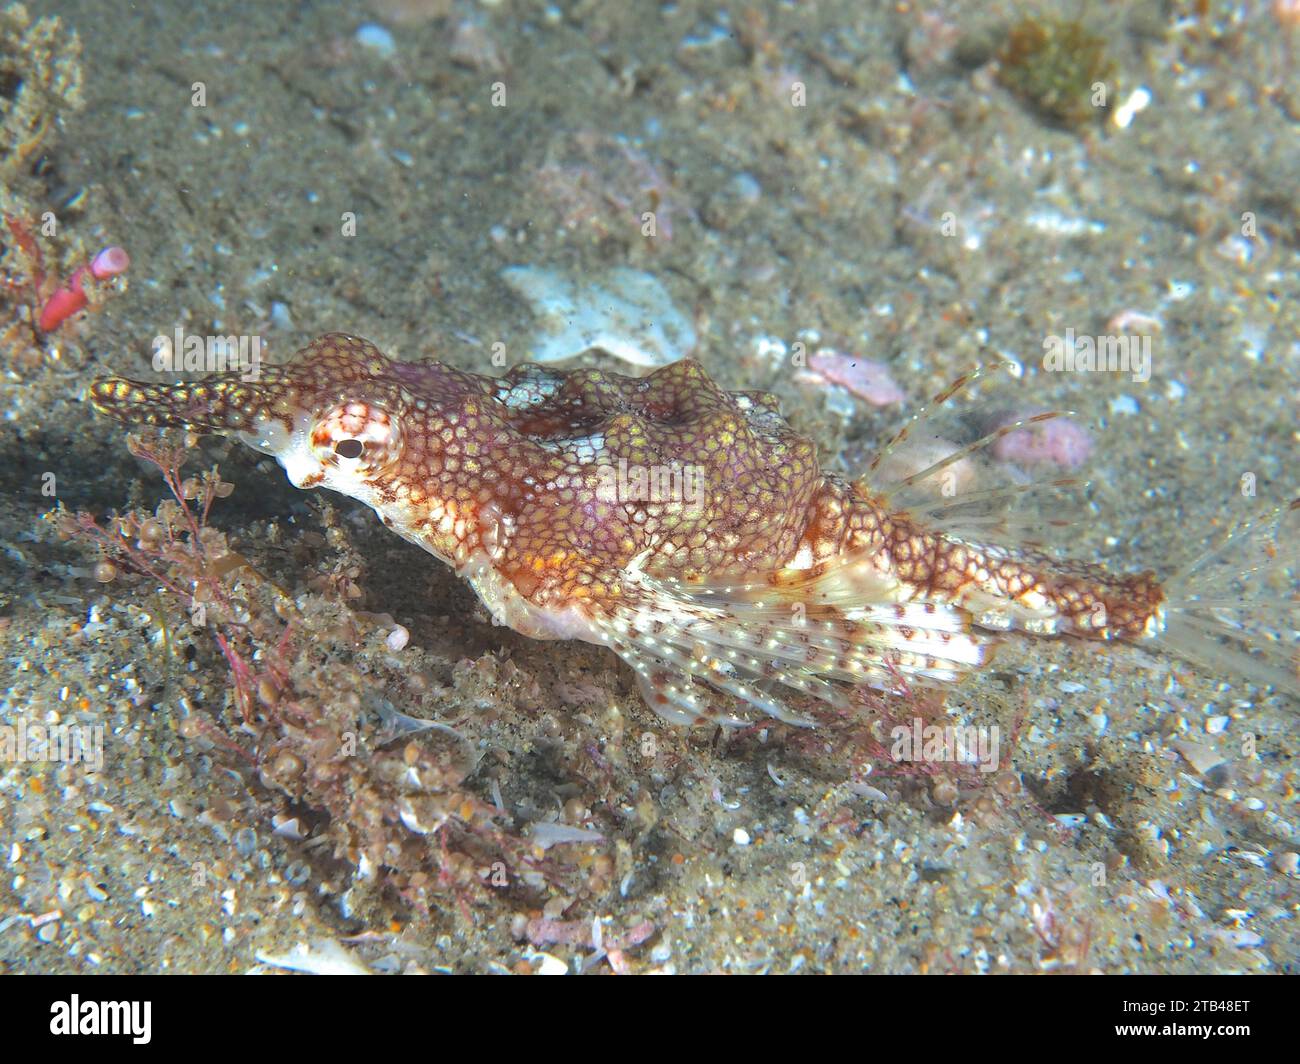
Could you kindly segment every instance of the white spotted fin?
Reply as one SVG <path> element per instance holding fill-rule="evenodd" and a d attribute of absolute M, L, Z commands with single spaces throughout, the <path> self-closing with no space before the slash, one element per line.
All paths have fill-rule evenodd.
<path fill-rule="evenodd" d="M 863 685 L 897 693 L 917 685 L 949 683 L 986 663 L 994 637 L 973 631 L 968 611 L 952 605 L 902 601 L 907 593 L 876 571 L 870 555 L 849 555 L 820 572 L 780 583 L 692 582 L 637 573 L 628 607 L 598 622 L 602 640 L 633 666 L 646 701 L 659 715 L 676 724 L 709 721 L 734 727 L 747 723 L 712 706 L 709 692 L 692 681 L 701 680 L 786 723 L 811 727 L 812 721 L 791 709 L 784 699 L 792 695 L 811 696 L 841 709 L 852 706 L 852 687 Z"/>

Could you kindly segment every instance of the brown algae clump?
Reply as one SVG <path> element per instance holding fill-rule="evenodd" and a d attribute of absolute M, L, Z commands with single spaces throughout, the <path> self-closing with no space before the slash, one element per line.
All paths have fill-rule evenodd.
<path fill-rule="evenodd" d="M 196 751 L 209 750 L 250 785 L 250 801 L 274 822 L 270 809 L 313 838 L 306 850 L 326 894 L 339 895 L 342 912 L 373 918 L 385 895 L 417 911 L 441 910 L 473 919 L 472 911 L 500 900 L 524 911 L 540 909 L 555 895 L 573 904 L 609 890 L 614 860 L 594 858 L 584 868 L 540 847 L 514 830 L 512 815 L 498 799 L 489 804 L 468 786 L 478 757 L 465 758 L 466 739 L 452 726 L 403 714 L 385 703 L 378 692 L 397 689 L 405 679 L 384 663 L 367 665 L 365 674 L 332 648 L 356 642 L 358 621 L 339 604 L 358 574 L 345 568 L 321 582 L 328 592 L 293 598 L 253 567 L 208 520 L 210 510 L 233 489 L 215 470 L 188 478 L 181 472 L 194 440 L 162 436 L 157 441 L 129 440 L 131 452 L 160 470 L 170 495 L 152 512 L 136 509 L 106 521 L 60 509 L 49 515 L 62 537 L 94 546 L 99 556 L 91 574 L 101 583 L 138 581 L 154 595 L 164 654 L 159 701 L 183 706 L 176 730 Z M 495 662 L 454 672 L 439 700 L 443 707 L 492 704 L 479 683 L 495 684 Z M 185 662 L 224 659 L 230 677 L 224 699 L 194 683 L 195 674 L 174 664 L 174 649 L 191 646 Z M 421 731 L 460 739 L 459 743 L 425 741 Z M 581 838 L 602 842 L 604 834 L 592 831 Z"/>
<path fill-rule="evenodd" d="M 999 62 L 998 79 L 1002 85 L 1020 97 L 1044 117 L 1065 126 L 1075 128 L 1083 126 L 1104 103 L 1107 95 L 1105 83 L 1114 74 L 1114 64 L 1105 53 L 1105 39 L 1090 33 L 1079 21 L 1058 19 L 1040 20 L 1029 16 L 1014 26 L 997 56 Z"/>
<path fill-rule="evenodd" d="M 35 156 L 53 128 L 60 113 L 81 107 L 80 43 L 75 33 L 65 32 L 58 17 L 45 17 L 32 21 L 23 5 L 16 4 L 0 11 L 0 174 L 6 186 L 11 184 L 24 164 Z"/>

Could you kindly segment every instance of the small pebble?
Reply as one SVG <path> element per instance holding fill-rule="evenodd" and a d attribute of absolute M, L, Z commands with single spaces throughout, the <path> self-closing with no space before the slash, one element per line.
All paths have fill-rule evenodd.
<path fill-rule="evenodd" d="M 1300 870 L 1300 855 L 1293 851 L 1284 851 L 1277 856 L 1275 862 L 1277 869 L 1284 874 L 1295 876 Z"/>
<path fill-rule="evenodd" d="M 952 806 L 956 804 L 959 796 L 958 788 L 951 780 L 943 779 L 936 779 L 932 786 L 931 793 L 933 801 L 939 806 Z"/>
<path fill-rule="evenodd" d="M 1144 86 L 1138 85 L 1116 109 L 1112 120 L 1119 129 L 1127 129 L 1137 114 L 1144 110 L 1150 105 L 1152 98 L 1151 91 Z"/>
<path fill-rule="evenodd" d="M 733 842 L 739 846 L 747 846 L 751 843 L 751 838 L 748 832 L 742 828 L 736 828 L 733 833 Z"/>
<path fill-rule="evenodd" d="M 364 47 L 371 49 L 385 57 L 391 56 L 395 51 L 395 41 L 392 34 L 383 26 L 372 23 L 366 23 L 358 27 L 355 36 L 357 43 Z"/>
<path fill-rule="evenodd" d="M 1186 740 L 1176 739 L 1171 741 L 1169 745 L 1179 753 L 1197 773 L 1204 775 L 1212 769 L 1224 763 L 1226 759 L 1221 756 L 1214 750 L 1202 744 Z"/>
<path fill-rule="evenodd" d="M 248 857 L 255 851 L 257 844 L 257 835 L 251 828 L 242 828 L 234 833 L 234 842 L 237 852 L 244 857 Z"/>
<path fill-rule="evenodd" d="M 270 308 L 270 322 L 277 329 L 288 331 L 293 329 L 293 319 L 288 307 L 285 303 L 278 301 L 272 301 Z"/>
<path fill-rule="evenodd" d="M 762 196 L 762 188 L 757 179 L 747 172 L 742 172 L 735 175 L 729 183 L 729 189 L 738 200 L 749 205 L 757 204 Z"/>
<path fill-rule="evenodd" d="M 560 959 L 548 953 L 543 953 L 538 955 L 541 960 L 541 964 L 536 973 L 540 975 L 564 975 L 568 973 L 567 965 Z"/>

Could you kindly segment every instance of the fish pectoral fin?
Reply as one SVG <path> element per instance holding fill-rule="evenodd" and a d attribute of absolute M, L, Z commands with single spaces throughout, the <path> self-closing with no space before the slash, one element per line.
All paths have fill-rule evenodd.
<path fill-rule="evenodd" d="M 811 726 L 812 720 L 790 708 L 785 699 L 795 695 L 815 698 L 840 710 L 853 708 L 852 688 L 862 685 L 900 693 L 910 685 L 953 682 L 986 662 L 995 637 L 974 631 L 970 613 L 959 607 L 897 600 L 899 589 L 866 572 L 866 559 L 851 559 L 797 583 L 698 583 L 641 574 L 622 609 L 599 622 L 603 640 L 633 666 L 650 705 L 669 719 L 718 720 L 726 716 L 711 708 L 693 680 L 702 680 L 779 720 L 798 726 Z"/>

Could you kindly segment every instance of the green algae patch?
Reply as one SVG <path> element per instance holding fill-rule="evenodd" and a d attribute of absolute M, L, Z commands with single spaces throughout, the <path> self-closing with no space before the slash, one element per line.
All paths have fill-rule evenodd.
<path fill-rule="evenodd" d="M 1016 24 L 997 54 L 999 64 L 998 81 L 1046 119 L 1068 128 L 1077 129 L 1085 125 L 1105 103 L 1115 67 L 1107 55 L 1105 39 L 1089 32 L 1080 22 L 1071 20 L 1037 19 L 1030 17 Z"/>

